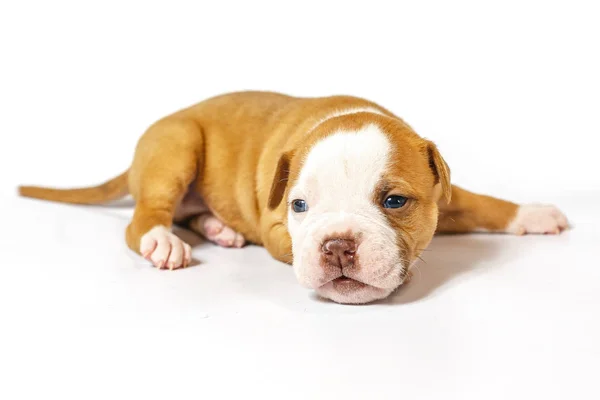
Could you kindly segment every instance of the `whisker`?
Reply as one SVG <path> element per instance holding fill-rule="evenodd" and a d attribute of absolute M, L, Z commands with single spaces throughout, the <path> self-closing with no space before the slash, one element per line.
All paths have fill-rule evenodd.
<path fill-rule="evenodd" d="M 419 273 L 419 281 L 423 280 L 422 279 L 422 274 L 420 269 L 418 265 L 413 266 L 416 268 Z"/>

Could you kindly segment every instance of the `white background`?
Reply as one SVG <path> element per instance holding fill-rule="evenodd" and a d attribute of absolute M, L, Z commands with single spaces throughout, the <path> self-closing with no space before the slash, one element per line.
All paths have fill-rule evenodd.
<path fill-rule="evenodd" d="M 600 15 L 595 1 L 395 2 L 127 1 L 80 2 L 23 0 L 0 2 L 0 193 L 4 202 L 2 304 L 11 351 L 4 366 L 12 373 L 9 399 L 30 394 L 68 393 L 87 398 L 100 391 L 108 397 L 176 394 L 194 396 L 215 389 L 207 398 L 221 398 L 225 392 L 311 398 L 379 394 L 379 398 L 552 398 L 599 398 L 590 371 L 598 371 L 599 308 L 597 258 L 590 253 L 597 246 L 600 181 L 597 146 L 600 129 Z M 199 290 L 190 279 L 152 275 L 152 284 L 138 282 L 135 273 L 152 274 L 148 266 L 127 270 L 132 258 L 122 247 L 122 229 L 126 222 L 72 208 L 15 199 L 16 184 L 71 186 L 97 184 L 127 169 L 136 141 L 150 123 L 171 112 L 217 94 L 245 89 L 278 91 L 299 96 L 347 94 L 370 98 L 401 116 L 422 135 L 436 142 L 451 168 L 454 182 L 467 188 L 521 202 L 555 202 L 579 226 L 572 232 L 558 238 L 487 239 L 500 247 L 489 274 L 472 273 L 464 283 L 411 307 L 347 309 L 320 304 L 295 287 L 291 272 L 271 261 L 261 249 L 247 249 L 233 255 L 208 247 L 199 250 L 227 273 L 215 282 L 204 276 Z M 264 290 L 251 301 L 223 282 L 241 279 Z M 437 255 L 427 265 L 463 265 L 465 260 Z M 164 284 L 166 278 L 174 296 L 157 301 L 152 289 Z M 175 294 L 208 291 L 212 294 L 186 302 Z M 248 268 L 263 268 L 260 281 L 247 274 Z M 181 304 L 192 304 L 185 320 L 178 318 Z M 455 242 L 438 241 L 437 248 L 451 250 Z M 141 286 L 148 301 L 131 297 Z M 525 258 L 508 262 L 504 253 L 511 252 Z M 273 306 L 282 295 L 292 307 Z M 470 247 L 460 253 L 476 251 L 477 242 L 467 238 Z M 280 284 L 290 285 L 284 295 L 275 288 Z M 130 324 L 139 317 L 151 327 Z M 423 266 L 423 280 L 434 279 Z M 68 335 L 93 326 L 86 334 Z M 308 309 L 313 317 L 297 317 Z M 73 376 L 70 384 L 58 377 Z"/>

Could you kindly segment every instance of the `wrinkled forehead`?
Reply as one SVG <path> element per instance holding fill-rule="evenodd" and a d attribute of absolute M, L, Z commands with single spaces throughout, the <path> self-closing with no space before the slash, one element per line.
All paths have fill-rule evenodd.
<path fill-rule="evenodd" d="M 290 198 L 303 197 L 322 197 L 328 195 L 339 197 L 370 197 L 373 191 L 380 181 L 390 161 L 392 153 L 392 143 L 386 134 L 375 124 L 367 124 L 355 130 L 343 130 L 335 131 L 317 141 L 310 149 L 304 159 L 294 187 L 290 193 Z"/>

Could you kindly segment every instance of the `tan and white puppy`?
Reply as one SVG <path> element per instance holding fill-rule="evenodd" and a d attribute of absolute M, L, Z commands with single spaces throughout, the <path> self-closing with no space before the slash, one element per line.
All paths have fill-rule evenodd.
<path fill-rule="evenodd" d="M 407 280 L 410 267 L 428 245 L 436 232 L 461 233 L 480 231 L 515 233 L 559 233 L 569 225 L 565 216 L 552 205 L 519 205 L 508 201 L 472 193 L 451 184 L 449 168 L 434 143 L 419 136 L 403 120 L 371 101 L 349 96 L 335 96 L 320 98 L 298 98 L 270 92 L 239 92 L 213 97 L 155 122 L 140 138 L 130 167 L 121 175 L 99 186 L 75 189 L 57 189 L 23 186 L 18 189 L 22 196 L 79 204 L 101 204 L 131 194 L 136 202 L 135 212 L 125 234 L 128 246 L 151 261 L 157 268 L 175 269 L 187 266 L 191 260 L 191 247 L 171 232 L 173 224 L 184 225 L 221 246 L 241 247 L 248 242 L 264 246 L 275 259 L 292 264 L 298 281 L 324 297 L 340 303 L 366 303 L 386 297 Z"/>

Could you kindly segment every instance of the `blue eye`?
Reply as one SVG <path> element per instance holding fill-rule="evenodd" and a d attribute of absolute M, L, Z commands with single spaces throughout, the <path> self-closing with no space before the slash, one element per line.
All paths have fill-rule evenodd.
<path fill-rule="evenodd" d="M 390 208 L 395 209 L 403 207 L 406 203 L 408 199 L 407 198 L 402 196 L 393 195 L 388 197 L 387 197 L 383 203 L 383 207 L 386 208 Z"/>
<path fill-rule="evenodd" d="M 294 212 L 299 213 L 306 212 L 308 209 L 308 207 L 305 201 L 303 200 L 297 199 L 292 201 L 292 208 Z"/>

